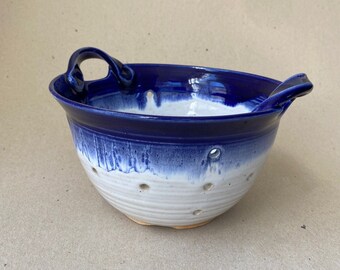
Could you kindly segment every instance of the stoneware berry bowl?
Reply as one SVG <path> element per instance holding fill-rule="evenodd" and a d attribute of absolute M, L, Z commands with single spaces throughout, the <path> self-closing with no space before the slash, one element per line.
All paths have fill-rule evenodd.
<path fill-rule="evenodd" d="M 71 56 L 66 73 L 58 76 L 50 83 L 49 90 L 66 112 L 76 149 L 82 165 L 91 181 L 100 194 L 114 207 L 139 224 L 167 226 L 177 228 L 191 228 L 203 225 L 225 212 L 239 201 L 251 187 L 274 141 L 281 117 L 296 97 L 302 96 L 310 92 L 313 86 L 305 74 L 297 74 L 283 82 L 260 76 L 234 71 L 203 67 L 160 64 L 131 64 L 125 65 L 97 48 L 83 48 L 78 50 Z M 108 63 L 108 75 L 103 79 L 91 81 L 84 81 L 80 66 L 81 62 L 90 58 L 100 58 Z"/>

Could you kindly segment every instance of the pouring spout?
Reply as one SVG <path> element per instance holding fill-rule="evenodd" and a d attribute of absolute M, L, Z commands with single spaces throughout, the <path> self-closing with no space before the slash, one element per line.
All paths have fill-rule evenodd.
<path fill-rule="evenodd" d="M 277 108 L 281 108 L 285 111 L 291 103 L 298 97 L 304 96 L 312 91 L 313 85 L 308 78 L 305 73 L 301 73 L 293 76 L 284 81 L 274 89 L 268 98 L 254 108 L 252 112 L 256 112 L 268 110 Z"/>

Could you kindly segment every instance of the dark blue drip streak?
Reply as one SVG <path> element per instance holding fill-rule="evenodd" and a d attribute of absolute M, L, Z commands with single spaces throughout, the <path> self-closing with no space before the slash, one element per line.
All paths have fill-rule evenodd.
<path fill-rule="evenodd" d="M 88 129 L 80 126 L 69 120 L 75 144 L 78 149 L 91 163 L 108 171 L 120 171 L 125 173 L 134 172 L 142 173 L 146 171 L 163 176 L 168 176 L 178 173 L 187 173 L 189 177 L 196 178 L 204 174 L 211 168 L 215 168 L 217 162 L 218 170 L 216 173 L 221 174 L 225 173 L 230 168 L 236 168 L 249 161 L 256 158 L 269 149 L 273 142 L 276 134 L 276 129 L 273 129 L 265 135 L 260 137 L 242 141 L 231 141 L 220 144 L 194 144 L 190 143 L 174 144 L 167 144 L 127 140 L 124 140 Z M 217 147 L 221 150 L 221 157 L 216 161 L 210 160 L 208 156 L 210 149 Z"/>

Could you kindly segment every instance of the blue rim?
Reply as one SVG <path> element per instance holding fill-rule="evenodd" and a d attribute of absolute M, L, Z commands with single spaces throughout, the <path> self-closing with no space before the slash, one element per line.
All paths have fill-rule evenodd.
<path fill-rule="evenodd" d="M 284 111 L 284 107 L 273 108 L 269 110 L 230 115 L 212 116 L 171 116 L 153 115 L 129 113 L 112 110 L 103 108 L 99 108 L 86 104 L 74 101 L 67 98 L 58 93 L 55 88 L 54 85 L 57 80 L 64 76 L 63 73 L 52 80 L 49 85 L 49 89 L 52 95 L 58 100 L 65 104 L 88 112 L 101 114 L 106 116 L 110 115 L 114 117 L 133 119 L 160 121 L 172 121 L 177 122 L 181 121 L 185 122 L 208 121 L 234 120 L 266 115 L 271 114 L 280 114 Z M 142 66 L 149 67 L 167 67 L 175 69 L 178 68 L 187 68 L 212 72 L 218 72 L 231 73 L 244 76 L 255 78 L 259 80 L 266 81 L 278 85 L 282 82 L 280 81 L 266 77 L 250 73 L 243 72 L 225 69 L 213 68 L 201 66 L 181 65 L 173 64 L 134 63 L 127 65 L 132 68 L 137 66 L 142 67 Z M 95 81 L 87 81 L 90 83 Z M 288 107 L 291 102 L 288 102 Z"/>

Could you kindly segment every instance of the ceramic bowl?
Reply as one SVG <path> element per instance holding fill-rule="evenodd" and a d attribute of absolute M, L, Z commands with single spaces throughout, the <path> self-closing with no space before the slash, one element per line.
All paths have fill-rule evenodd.
<path fill-rule="evenodd" d="M 251 187 L 274 141 L 281 117 L 295 98 L 306 94 L 311 91 L 312 85 L 304 74 L 298 74 L 283 82 L 261 76 L 227 70 L 202 67 L 158 64 L 134 64 L 124 65 L 114 58 L 95 48 L 81 48 L 71 56 L 67 72 L 55 78 L 50 85 L 50 91 L 65 110 L 79 158 L 90 180 L 101 195 L 114 207 L 136 222 L 145 225 L 157 225 L 178 228 L 191 228 L 205 224 L 226 211 L 238 202 Z M 109 72 L 105 78 L 93 81 L 84 81 L 79 63 L 89 58 L 99 58 L 108 62 Z"/>

